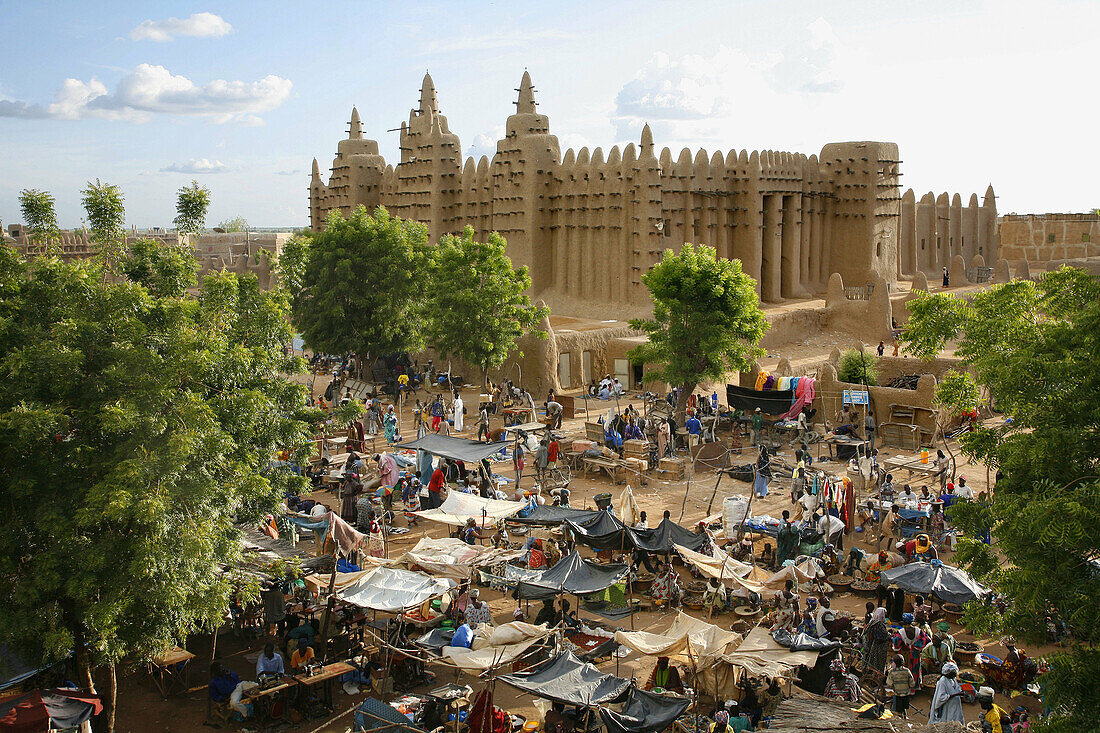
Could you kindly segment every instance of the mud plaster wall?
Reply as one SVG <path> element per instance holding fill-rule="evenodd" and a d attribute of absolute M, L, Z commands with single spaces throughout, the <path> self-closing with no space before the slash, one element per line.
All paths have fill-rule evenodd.
<path fill-rule="evenodd" d="M 900 161 L 896 144 L 887 142 L 830 142 L 816 155 L 771 150 L 718 152 L 657 149 L 647 125 L 635 146 L 562 151 L 547 116 L 538 112 L 530 76 L 522 75 L 515 113 L 507 118 L 505 134 L 492 157 L 463 160 L 461 143 L 441 112 L 434 83 L 425 75 L 418 104 L 400 128 L 401 158 L 394 166 L 381 157 L 377 142 L 365 137 L 358 111 L 353 110 L 347 138 L 340 142 L 326 183 L 315 160 L 310 188 L 311 226 L 320 229 L 329 212 L 384 205 L 393 214 L 427 224 L 432 240 L 470 225 L 480 239 L 495 231 L 507 237 L 510 258 L 531 270 L 533 294 L 547 301 L 558 313 L 582 314 L 597 306 L 606 317 L 644 316 L 652 307 L 640 276 L 660 260 L 664 251 L 690 241 L 715 247 L 721 257 L 740 260 L 766 303 L 802 297 L 822 290 L 830 273 L 839 272 L 856 283 L 878 276 L 894 281 L 897 271 Z"/>
<path fill-rule="evenodd" d="M 936 377 L 930 374 L 926 374 L 920 378 L 916 390 L 900 389 L 876 386 L 867 387 L 872 410 L 877 424 L 881 425 L 889 421 L 891 404 L 912 406 L 933 409 L 934 392 L 937 382 Z M 818 371 L 817 396 L 815 403 L 825 420 L 831 423 L 841 408 L 844 390 L 865 389 L 862 385 L 843 382 L 838 379 L 834 364 L 826 362 Z M 927 412 L 917 412 L 917 424 L 924 429 L 935 430 L 935 419 Z"/>

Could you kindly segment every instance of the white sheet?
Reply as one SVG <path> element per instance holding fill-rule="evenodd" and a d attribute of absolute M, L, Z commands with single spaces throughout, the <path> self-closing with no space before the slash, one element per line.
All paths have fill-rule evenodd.
<path fill-rule="evenodd" d="M 453 580 L 434 578 L 427 575 L 398 568 L 380 567 L 363 575 L 336 594 L 338 598 L 363 608 L 386 612 L 398 612 L 418 607 L 426 601 L 441 596 L 456 585 Z"/>
<path fill-rule="evenodd" d="M 440 507 L 415 513 L 419 517 L 454 526 L 464 525 L 469 518 L 475 519 L 479 528 L 483 525 L 487 527 L 494 525 L 497 520 L 513 516 L 525 507 L 527 503 L 492 499 L 485 499 L 475 495 L 451 490 Z"/>

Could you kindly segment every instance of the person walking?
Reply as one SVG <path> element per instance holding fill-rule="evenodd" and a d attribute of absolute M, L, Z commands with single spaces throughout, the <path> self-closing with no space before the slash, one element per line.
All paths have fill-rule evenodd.
<path fill-rule="evenodd" d="M 514 444 L 513 453 L 513 466 L 515 473 L 516 489 L 520 488 L 523 469 L 525 464 L 524 459 L 524 449 L 522 441 L 517 439 Z"/>

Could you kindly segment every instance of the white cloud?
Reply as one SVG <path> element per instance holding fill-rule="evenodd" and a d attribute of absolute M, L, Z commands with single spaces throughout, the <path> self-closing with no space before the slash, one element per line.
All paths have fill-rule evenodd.
<path fill-rule="evenodd" d="M 487 133 L 482 133 L 475 136 L 472 142 L 468 145 L 466 153 L 468 158 L 473 158 L 475 165 L 483 155 L 490 159 L 495 155 L 497 142 L 505 136 L 505 129 L 503 125 L 496 125 Z"/>
<path fill-rule="evenodd" d="M 18 101 L 0 101 L 0 117 L 76 120 L 90 118 L 147 122 L 155 115 L 202 116 L 218 124 L 230 122 L 247 125 L 264 124 L 259 114 L 277 108 L 289 97 L 292 86 L 290 80 L 270 74 L 257 82 L 215 80 L 200 86 L 183 76 L 172 74 L 167 68 L 158 65 L 142 64 L 122 78 L 112 94 L 102 82 L 94 78 L 87 82 L 71 78 L 65 80 L 57 93 L 55 102 L 48 105 Z"/>
<path fill-rule="evenodd" d="M 161 169 L 160 172 L 195 174 L 210 174 L 227 172 L 231 169 L 219 160 L 212 160 L 205 158 L 196 159 L 192 158 L 185 163 L 174 163 Z"/>
<path fill-rule="evenodd" d="M 150 40 L 158 42 L 168 42 L 179 36 L 185 36 L 205 38 L 215 38 L 224 36 L 232 32 L 232 26 L 218 15 L 209 12 L 195 13 L 185 19 L 172 17 L 162 20 L 145 20 L 132 30 L 129 35 L 132 40 Z"/>
<path fill-rule="evenodd" d="M 661 133 L 675 140 L 709 141 L 729 126 L 717 123 L 736 119 L 745 99 L 756 111 L 765 110 L 771 120 L 810 106 L 812 98 L 835 93 L 843 89 L 843 72 L 854 63 L 827 21 L 819 17 L 794 36 L 786 46 L 753 56 L 740 49 L 720 45 L 713 55 L 688 54 L 674 58 L 663 52 L 654 53 L 636 75 L 619 90 L 612 113 L 618 139 L 636 139 L 643 124 L 650 121 L 655 136 Z"/>

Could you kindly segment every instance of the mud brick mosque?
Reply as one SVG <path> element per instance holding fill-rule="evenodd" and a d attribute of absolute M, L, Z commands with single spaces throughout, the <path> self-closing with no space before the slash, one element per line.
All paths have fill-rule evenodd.
<path fill-rule="evenodd" d="M 400 127 L 400 162 L 392 166 L 380 155 L 377 142 L 365 137 L 358 111 L 353 108 L 347 139 L 341 140 L 326 184 L 314 159 L 310 192 L 311 225 L 319 230 L 329 212 L 384 205 L 392 214 L 427 224 L 431 239 L 472 226 L 479 238 L 495 230 L 507 238 L 510 258 L 531 271 L 533 296 L 545 301 L 557 313 L 599 312 L 609 318 L 639 315 L 649 309 L 649 297 L 640 277 L 668 250 L 688 241 L 715 246 L 720 256 L 738 259 L 757 283 L 762 302 L 772 303 L 824 293 L 831 273 L 839 273 L 846 284 L 892 281 L 921 272 L 933 275 L 959 255 L 971 267 L 977 258 L 991 263 L 997 259 L 997 212 L 991 186 L 980 204 L 975 194 L 964 207 L 960 196 L 900 194 L 900 157 L 895 142 L 828 142 L 818 154 L 769 151 L 692 152 L 685 148 L 676 156 L 667 148 L 658 151 L 647 124 L 637 145 L 562 152 L 546 115 L 538 113 L 531 77 L 525 71 L 506 133 L 492 158 L 462 159 L 460 140 L 441 113 L 433 80 L 425 74 L 418 105 Z"/>

